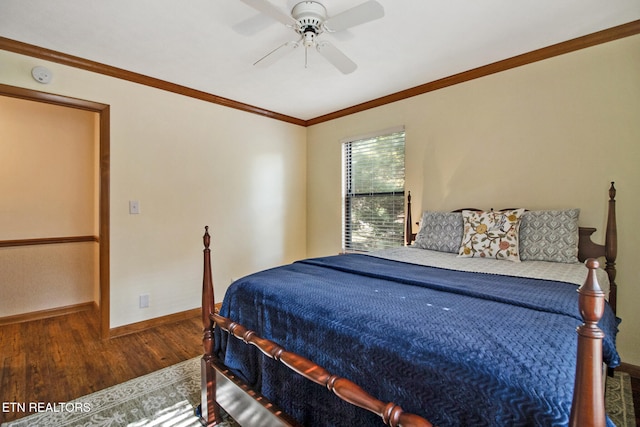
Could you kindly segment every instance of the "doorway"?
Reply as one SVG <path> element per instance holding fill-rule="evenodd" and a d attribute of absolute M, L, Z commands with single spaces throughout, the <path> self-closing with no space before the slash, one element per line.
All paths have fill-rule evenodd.
<path fill-rule="evenodd" d="M 98 302 L 100 317 L 100 335 L 102 339 L 109 339 L 110 315 L 109 258 L 109 227 L 110 199 L 109 194 L 110 130 L 110 109 L 109 105 L 83 100 L 0 84 L 0 96 L 5 96 L 83 110 L 97 113 L 98 117 L 97 123 L 98 155 L 97 165 L 98 169 L 97 177 L 99 182 L 97 187 L 98 195 L 97 207 L 98 221 L 98 234 L 97 238 L 98 244 Z"/>

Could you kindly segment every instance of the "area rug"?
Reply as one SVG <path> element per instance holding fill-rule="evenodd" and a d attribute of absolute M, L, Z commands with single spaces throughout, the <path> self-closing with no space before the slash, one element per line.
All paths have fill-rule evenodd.
<path fill-rule="evenodd" d="M 123 426 L 136 427 L 147 426 L 170 427 L 201 427 L 201 423 L 193 411 L 200 402 L 200 357 L 186 361 L 85 396 L 72 401 L 47 405 L 36 402 L 41 405 L 36 407 L 39 412 L 2 425 L 4 427 L 115 427 Z M 223 411 L 224 422 L 219 426 L 226 427 L 241 427 Z M 25 410 L 30 409 L 27 403 Z"/>
<path fill-rule="evenodd" d="M 607 377 L 606 380 L 605 404 L 607 413 L 617 427 L 636 427 L 636 422 L 632 391 L 630 377 L 628 373 L 615 371 L 613 377 Z"/>
<path fill-rule="evenodd" d="M 38 407 L 39 412 L 8 423 L 3 423 L 1 427 L 117 427 L 122 426 L 137 427 L 147 426 L 170 427 L 201 427 L 200 422 L 193 412 L 200 399 L 200 357 L 192 359 L 80 398 L 73 401 Z M 608 377 L 606 384 L 606 410 L 613 422 L 619 427 L 635 427 L 635 419 L 630 379 L 627 373 L 615 371 L 614 377 Z M 241 427 L 223 411 L 224 422 L 219 426 L 226 427 Z"/>

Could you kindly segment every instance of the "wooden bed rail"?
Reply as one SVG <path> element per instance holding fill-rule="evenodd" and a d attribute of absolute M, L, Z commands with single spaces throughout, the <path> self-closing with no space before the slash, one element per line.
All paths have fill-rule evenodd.
<path fill-rule="evenodd" d="M 201 360 L 201 395 L 200 418 L 202 424 L 206 426 L 215 426 L 221 422 L 220 410 L 216 402 L 216 380 L 215 369 L 212 364 L 215 357 L 213 353 L 214 344 L 213 323 L 225 331 L 249 344 L 253 345 L 267 356 L 282 363 L 300 375 L 332 391 L 343 400 L 374 413 L 381 417 L 384 423 L 392 427 L 432 427 L 431 423 L 416 415 L 404 412 L 401 407 L 391 402 L 385 403 L 373 397 L 352 381 L 332 374 L 319 365 L 303 357 L 288 351 L 274 342 L 260 337 L 256 333 L 233 321 L 216 313 L 214 299 L 210 255 L 210 237 L 207 226 L 203 237 L 204 247 L 204 265 L 202 310 L 204 355 Z"/>
<path fill-rule="evenodd" d="M 274 342 L 260 337 L 253 331 L 227 318 L 214 313 L 211 317 L 220 328 L 248 344 L 254 345 L 265 355 L 284 364 L 300 375 L 332 391 L 343 400 L 353 405 L 363 408 L 380 416 L 385 424 L 394 427 L 398 426 L 407 427 L 431 427 L 431 423 L 416 415 L 404 412 L 401 407 L 391 402 L 385 403 L 373 397 L 352 381 L 332 374 L 322 367 L 308 359 L 286 350 Z"/>

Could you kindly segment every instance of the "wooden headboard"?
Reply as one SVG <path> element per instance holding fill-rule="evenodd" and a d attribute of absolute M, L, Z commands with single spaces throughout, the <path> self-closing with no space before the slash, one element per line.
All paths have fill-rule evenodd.
<path fill-rule="evenodd" d="M 608 275 L 610 283 L 609 302 L 615 313 L 616 310 L 617 295 L 616 272 L 617 244 L 617 230 L 615 204 L 616 189 L 612 181 L 609 190 L 609 197 L 607 219 L 607 224 L 605 232 L 605 244 L 599 244 L 591 241 L 591 237 L 597 228 L 585 227 L 579 227 L 578 259 L 583 263 L 589 258 L 599 258 L 604 257 L 606 261 L 605 270 Z M 410 245 L 416 239 L 416 233 L 413 233 L 413 226 L 411 202 L 411 195 L 408 191 L 407 202 L 407 208 L 406 229 L 405 233 L 407 245 Z M 467 208 L 467 210 L 480 210 L 473 208 Z M 461 211 L 464 209 L 459 209 L 455 211 Z"/>

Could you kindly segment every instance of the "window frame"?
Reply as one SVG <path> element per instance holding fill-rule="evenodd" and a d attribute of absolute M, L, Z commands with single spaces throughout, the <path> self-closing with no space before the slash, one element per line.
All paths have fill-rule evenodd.
<path fill-rule="evenodd" d="M 406 194 L 406 132 L 404 126 L 398 126 L 367 134 L 346 138 L 341 141 L 342 161 L 342 198 L 341 202 L 342 212 L 342 227 L 341 244 L 343 252 L 366 252 L 371 250 L 403 246 L 405 242 L 406 226 L 405 228 L 406 216 L 404 202 Z M 391 137 L 395 134 L 401 134 L 403 155 L 401 173 L 402 171 L 402 189 L 387 191 L 371 191 L 355 193 L 353 189 L 354 183 L 349 180 L 353 178 L 353 165 L 351 164 L 353 144 L 360 142 L 364 143 L 369 140 Z M 353 210 L 353 201 L 359 198 L 391 197 L 396 196 L 401 200 L 399 210 L 402 223 L 397 226 L 400 235 L 396 244 L 389 241 L 382 240 L 379 248 L 371 249 L 358 248 L 352 239 L 354 234 L 350 223 Z"/>

